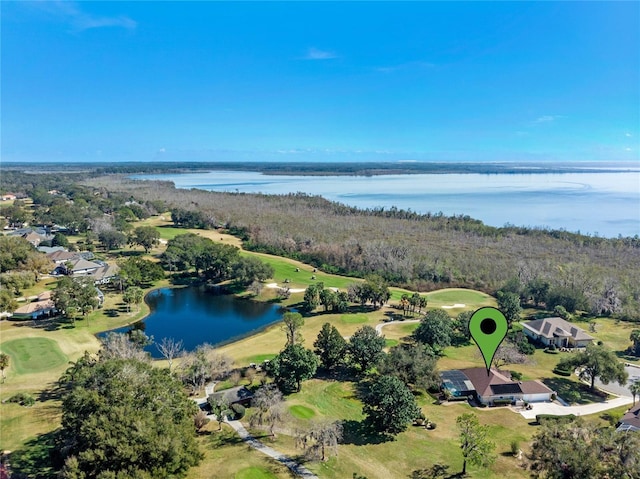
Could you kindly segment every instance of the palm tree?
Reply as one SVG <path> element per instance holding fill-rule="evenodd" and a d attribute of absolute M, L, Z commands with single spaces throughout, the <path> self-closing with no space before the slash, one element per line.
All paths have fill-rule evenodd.
<path fill-rule="evenodd" d="M 4 353 L 0 353 L 0 370 L 2 374 L 2 380 L 3 384 L 5 379 L 6 379 L 5 370 L 9 365 L 10 360 L 10 356 Z"/>
<path fill-rule="evenodd" d="M 632 408 L 635 404 L 636 395 L 640 396 L 640 379 L 635 381 L 630 385 L 629 389 L 633 396 L 633 404 Z"/>

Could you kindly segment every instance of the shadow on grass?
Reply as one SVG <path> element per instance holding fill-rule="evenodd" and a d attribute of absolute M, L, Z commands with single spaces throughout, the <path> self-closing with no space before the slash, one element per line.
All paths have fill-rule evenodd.
<path fill-rule="evenodd" d="M 343 444 L 363 445 L 378 444 L 393 441 L 393 436 L 385 434 L 372 430 L 370 426 L 363 421 L 348 420 L 343 422 Z"/>
<path fill-rule="evenodd" d="M 62 465 L 61 460 L 56 453 L 56 440 L 59 433 L 57 430 L 49 433 L 40 435 L 33 439 L 27 441 L 23 447 L 12 452 L 10 456 L 10 461 L 12 470 L 21 474 L 14 477 L 27 477 L 31 479 L 53 479 L 58 477 L 56 469 Z"/>
<path fill-rule="evenodd" d="M 108 317 L 112 318 L 119 317 L 120 315 L 120 310 L 118 309 L 113 308 L 109 308 L 104 310 L 104 314 Z"/>
<path fill-rule="evenodd" d="M 625 350 L 626 351 L 615 351 L 614 354 L 619 358 L 625 361 L 630 362 L 636 361 L 640 360 L 640 357 L 629 354 L 629 352 Z"/>
<path fill-rule="evenodd" d="M 67 389 L 56 384 L 54 386 L 44 389 L 38 393 L 37 398 L 38 402 L 43 402 L 51 400 L 61 400 L 63 394 Z"/>
<path fill-rule="evenodd" d="M 454 473 L 450 473 L 449 469 L 450 465 L 440 464 L 434 464 L 433 466 L 427 469 L 415 470 L 412 473 L 409 477 L 411 479 L 432 479 L 436 478 L 449 479 L 461 478 L 466 476 L 462 472 Z"/>
<path fill-rule="evenodd" d="M 242 438 L 233 432 L 225 429 L 221 430 L 215 429 L 216 430 L 207 431 L 207 443 L 213 447 L 230 446 L 236 445 L 240 444 L 244 442 Z"/>
<path fill-rule="evenodd" d="M 557 392 L 558 396 L 564 399 L 571 399 L 571 401 L 582 405 L 597 402 L 605 402 L 608 396 L 607 394 L 600 391 L 592 391 L 589 386 L 564 378 L 546 378 L 541 381 L 548 387 Z"/>

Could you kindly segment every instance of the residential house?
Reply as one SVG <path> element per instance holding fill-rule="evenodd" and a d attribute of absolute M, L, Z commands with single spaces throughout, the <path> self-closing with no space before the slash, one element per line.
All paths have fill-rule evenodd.
<path fill-rule="evenodd" d="M 640 402 L 634 407 L 633 407 L 623 415 L 618 424 L 616 431 L 621 432 L 626 432 L 631 431 L 640 432 Z"/>
<path fill-rule="evenodd" d="M 44 317 L 49 317 L 54 315 L 58 312 L 52 299 L 52 291 L 47 291 L 40 294 L 35 301 L 29 303 L 15 310 L 11 316 L 15 319 L 40 319 Z"/>
<path fill-rule="evenodd" d="M 74 252 L 70 252 L 64 249 L 47 253 L 47 257 L 51 260 L 57 265 L 63 265 L 67 262 L 79 258 L 78 253 Z"/>
<path fill-rule="evenodd" d="M 1 201 L 7 201 L 16 200 L 17 198 L 17 196 L 15 194 L 11 193 L 5 193 L 7 194 L 2 194 L 1 199 Z"/>
<path fill-rule="evenodd" d="M 514 381 L 504 372 L 492 368 L 488 375 L 486 368 L 471 368 L 459 370 L 441 372 L 442 387 L 447 390 L 455 397 L 473 397 L 483 404 L 491 406 L 497 401 L 508 401 L 515 403 L 520 401 L 529 402 L 541 402 L 550 401 L 554 391 L 539 381 Z"/>
<path fill-rule="evenodd" d="M 554 345 L 557 347 L 568 347 L 572 348 L 585 347 L 595 339 L 584 331 L 584 330 L 561 318 L 557 317 L 551 317 L 522 323 L 524 334 L 533 340 L 541 343 L 547 346 Z"/>
<path fill-rule="evenodd" d="M 95 273 L 99 269 L 104 266 L 96 262 L 89 261 L 83 258 L 78 258 L 65 263 L 65 265 L 68 264 L 67 273 L 73 276 L 90 275 Z"/>
<path fill-rule="evenodd" d="M 105 284 L 110 283 L 112 279 L 114 279 L 119 271 L 118 265 L 105 263 L 98 269 L 89 275 L 94 279 L 95 284 Z"/>
<path fill-rule="evenodd" d="M 39 246 L 38 245 L 37 250 L 47 255 L 57 252 L 62 251 L 66 251 L 65 247 L 59 246 L 50 247 L 48 246 Z"/>
<path fill-rule="evenodd" d="M 228 405 L 237 404 L 241 404 L 246 407 L 250 406 L 253 397 L 253 393 L 248 389 L 244 386 L 240 386 L 216 392 L 215 392 L 208 397 L 214 401 L 218 401 L 223 398 Z"/>

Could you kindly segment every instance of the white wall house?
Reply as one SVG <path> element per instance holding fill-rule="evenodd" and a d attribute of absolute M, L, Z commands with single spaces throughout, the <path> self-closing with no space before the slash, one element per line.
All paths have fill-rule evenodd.
<path fill-rule="evenodd" d="M 558 347 L 569 347 L 573 348 L 580 347 L 585 347 L 595 339 L 584 331 L 584 330 L 561 318 L 557 317 L 551 317 L 537 320 L 529 321 L 522 324 L 524 334 L 533 340 L 548 346 L 553 344 Z"/>

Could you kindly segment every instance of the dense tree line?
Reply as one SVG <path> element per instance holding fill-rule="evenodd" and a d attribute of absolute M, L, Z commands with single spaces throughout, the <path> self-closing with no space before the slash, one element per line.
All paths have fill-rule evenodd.
<path fill-rule="evenodd" d="M 577 292 L 594 305 L 602 298 L 610 298 L 602 303 L 616 305 L 616 315 L 640 319 L 640 238 L 607 239 L 554 230 L 511 227 L 495 228 L 464 216 L 450 217 L 439 214 L 418 214 L 395 209 L 362 210 L 304 194 L 274 195 L 222 193 L 177 189 L 169 182 L 143 182 L 107 177 L 91 180 L 91 186 L 126 195 L 134 195 L 140 202 L 163 201 L 174 207 L 202 212 L 244 239 L 245 248 L 301 259 L 327 271 L 363 277 L 372 273 L 381 275 L 386 281 L 418 290 L 428 290 L 445 286 L 465 286 L 494 292 L 515 276 L 522 285 L 548 282 L 551 290 L 560 291 L 563 302 Z M 538 303 L 545 294 L 537 291 Z"/>
<path fill-rule="evenodd" d="M 255 280 L 263 281 L 271 277 L 274 273 L 273 267 L 253 257 L 245 257 L 240 255 L 240 250 L 233 245 L 217 243 L 207 238 L 191 233 L 178 235 L 168 242 L 166 251 L 161 255 L 161 261 L 164 267 L 171 272 L 195 270 L 196 274 L 200 274 L 208 280 L 217 281 L 223 281 L 231 279 L 238 283 L 246 286 Z"/>

